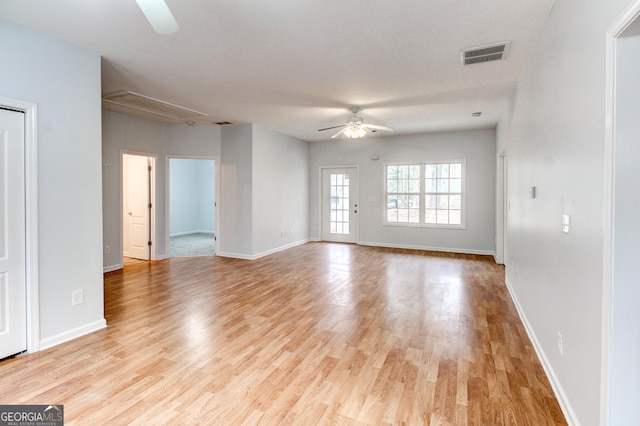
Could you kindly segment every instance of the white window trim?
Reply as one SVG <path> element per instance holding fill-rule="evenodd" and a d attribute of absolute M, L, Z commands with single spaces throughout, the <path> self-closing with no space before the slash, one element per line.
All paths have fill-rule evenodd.
<path fill-rule="evenodd" d="M 382 164 L 383 170 L 382 212 L 382 226 L 420 228 L 447 229 L 462 230 L 467 228 L 466 224 L 467 210 L 467 184 L 466 159 L 453 159 L 449 160 L 406 161 L 388 162 Z M 462 163 L 462 169 L 461 218 L 461 224 L 457 225 L 424 223 L 425 211 L 425 188 L 424 175 L 425 165 L 436 164 L 446 164 L 449 163 Z M 416 165 L 417 163 L 421 166 L 419 201 L 420 209 L 418 223 L 396 222 L 391 222 L 387 221 L 387 171 L 388 166 L 401 165 Z"/>

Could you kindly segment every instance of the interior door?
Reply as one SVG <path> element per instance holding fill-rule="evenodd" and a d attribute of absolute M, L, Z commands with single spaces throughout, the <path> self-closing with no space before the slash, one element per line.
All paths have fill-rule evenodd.
<path fill-rule="evenodd" d="M 327 241 L 351 243 L 358 243 L 358 188 L 357 181 L 358 177 L 357 168 L 350 168 L 323 168 L 321 175 L 322 201 L 321 205 L 322 211 L 322 240 Z"/>
<path fill-rule="evenodd" d="M 25 206 L 24 154 L 24 113 L 0 109 L 0 359 L 26 350 L 26 307 Z"/>
<path fill-rule="evenodd" d="M 150 160 L 148 157 L 136 155 L 124 155 L 123 160 L 123 168 L 126 172 L 125 187 L 124 193 L 125 199 L 125 223 L 127 234 L 124 240 L 127 244 L 123 251 L 126 256 L 133 258 L 144 260 L 150 260 L 150 215 L 151 211 L 150 198 Z"/>

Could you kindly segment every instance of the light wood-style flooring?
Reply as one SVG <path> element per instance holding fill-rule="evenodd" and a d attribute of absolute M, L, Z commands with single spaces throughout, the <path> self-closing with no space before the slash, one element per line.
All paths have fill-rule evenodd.
<path fill-rule="evenodd" d="M 310 243 L 253 261 L 212 257 L 177 258 L 134 265 L 105 275 L 106 329 L 38 353 L 0 362 L 0 404 L 64 404 L 66 425 L 180 424 L 215 425 L 556 425 L 567 424 L 504 285 L 504 270 L 489 257 L 457 255 L 326 243 Z"/>

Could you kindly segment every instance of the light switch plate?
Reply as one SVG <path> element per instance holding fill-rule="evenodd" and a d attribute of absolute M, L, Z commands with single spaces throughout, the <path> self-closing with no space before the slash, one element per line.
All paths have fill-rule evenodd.
<path fill-rule="evenodd" d="M 83 290 L 81 289 L 77 289 L 79 290 L 74 290 L 72 293 L 72 306 L 75 306 L 83 303 L 84 302 L 83 297 Z"/>

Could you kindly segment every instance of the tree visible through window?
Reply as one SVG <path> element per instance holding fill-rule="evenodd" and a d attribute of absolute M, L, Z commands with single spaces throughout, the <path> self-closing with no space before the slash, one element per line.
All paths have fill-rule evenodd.
<path fill-rule="evenodd" d="M 441 225 L 445 226 L 460 227 L 464 225 L 463 197 L 464 177 L 464 161 L 457 162 L 386 165 L 386 186 L 385 191 L 386 197 L 385 219 L 387 223 L 408 224 L 435 226 Z"/>
<path fill-rule="evenodd" d="M 408 223 L 420 223 L 420 205 L 421 165 L 388 165 L 387 170 L 387 221 L 391 222 Z"/>

